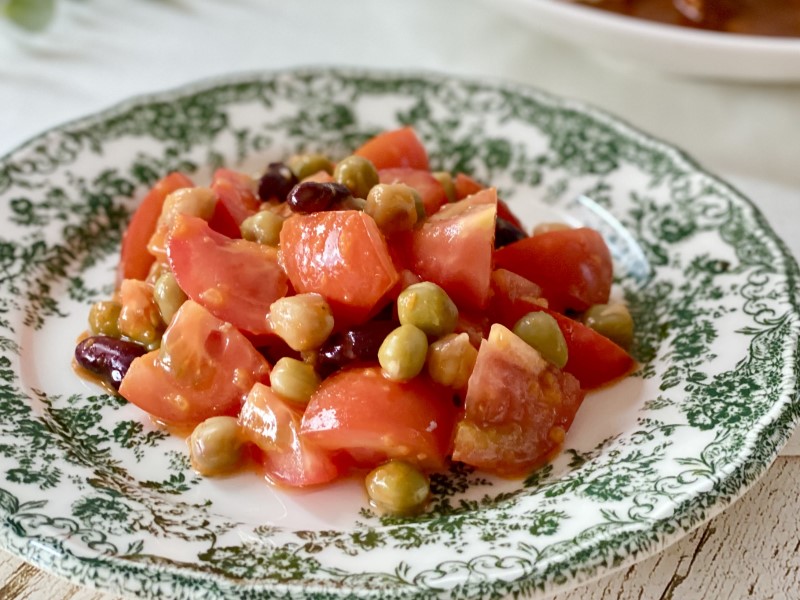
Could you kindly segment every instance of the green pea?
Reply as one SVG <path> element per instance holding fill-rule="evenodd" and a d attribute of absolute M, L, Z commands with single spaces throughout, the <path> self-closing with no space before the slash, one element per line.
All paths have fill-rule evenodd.
<path fill-rule="evenodd" d="M 530 312 L 521 318 L 514 326 L 513 332 L 524 341 L 539 352 L 543 358 L 557 367 L 562 368 L 566 365 L 568 358 L 568 353 L 566 341 L 555 319 L 549 314 L 542 312 Z"/>
<path fill-rule="evenodd" d="M 392 460 L 387 463 L 376 468 L 368 474 L 365 481 L 367 492 L 374 506 L 384 513 L 396 515 L 408 515 L 419 511 L 425 504 L 430 494 L 430 484 L 425 474 L 411 464 L 398 460 Z"/>
<path fill-rule="evenodd" d="M 378 226 L 384 233 L 388 234 L 412 229 L 418 220 L 417 203 L 420 194 L 409 186 L 402 184 L 377 184 L 369 191 L 363 211 L 373 218 Z"/>
<path fill-rule="evenodd" d="M 270 374 L 270 384 L 273 390 L 283 397 L 291 401 L 306 404 L 320 384 L 320 379 L 312 365 L 290 357 L 283 357 L 276 362 Z"/>
<path fill-rule="evenodd" d="M 401 324 L 408 324 L 416 326 L 430 336 L 439 337 L 452 332 L 457 324 L 458 310 L 456 306 L 444 290 L 439 286 L 431 282 L 421 282 L 409 286 L 400 293 L 397 300 L 398 317 Z"/>
<path fill-rule="evenodd" d="M 298 180 L 303 180 L 323 170 L 330 175 L 333 171 L 333 163 L 326 155 L 311 153 L 309 154 L 301 154 L 293 156 L 288 159 L 287 164 Z"/>
<path fill-rule="evenodd" d="M 241 223 L 240 228 L 242 236 L 245 240 L 257 242 L 261 244 L 277 247 L 280 241 L 280 233 L 285 219 L 270 210 L 262 210 L 248 217 Z"/>
<path fill-rule="evenodd" d="M 169 324 L 173 316 L 188 298 L 179 285 L 172 272 L 167 270 L 159 276 L 154 285 L 153 296 L 158 308 L 164 323 Z"/>
<path fill-rule="evenodd" d="M 406 324 L 398 327 L 388 334 L 379 348 L 378 355 L 379 362 L 386 376 L 395 381 L 402 381 L 411 379 L 419 374 L 425 365 L 428 347 L 427 337 L 423 331 L 413 325 Z"/>
<path fill-rule="evenodd" d="M 193 468 L 202 475 L 209 476 L 225 474 L 234 470 L 242 462 L 242 441 L 240 435 L 240 429 L 236 419 L 229 416 L 216 416 L 205 420 L 196 427 L 192 433 L 189 442 L 190 458 Z"/>
<path fill-rule="evenodd" d="M 629 311 L 625 305 L 621 303 L 613 304 L 599 304 L 591 306 L 584 314 L 582 320 L 586 325 L 612 341 L 623 348 L 627 349 L 633 341 L 634 323 Z"/>
<path fill-rule="evenodd" d="M 118 321 L 122 307 L 119 302 L 111 301 L 99 301 L 92 305 L 89 312 L 89 326 L 90 330 L 93 334 L 102 335 L 118 338 L 122 335 L 119 329 Z"/>
<path fill-rule="evenodd" d="M 378 173 L 372 162 L 365 158 L 353 155 L 344 159 L 338 163 L 334 171 L 333 176 L 336 181 L 348 187 L 353 195 L 360 198 L 366 198 L 371 188 L 379 183 L 379 178 Z"/>

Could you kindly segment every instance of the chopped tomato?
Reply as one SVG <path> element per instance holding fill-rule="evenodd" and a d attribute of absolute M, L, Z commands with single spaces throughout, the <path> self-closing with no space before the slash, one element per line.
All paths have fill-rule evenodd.
<path fill-rule="evenodd" d="M 528 312 L 527 307 L 532 301 L 546 306 L 546 300 L 542 299 L 542 290 L 538 285 L 519 275 L 505 269 L 495 269 L 491 275 L 491 299 L 489 309 L 490 319 L 494 322 L 500 322 L 507 325 L 511 315 L 516 316 L 509 326 L 513 326 L 519 318 Z M 526 310 L 520 315 L 519 310 Z"/>
<path fill-rule="evenodd" d="M 487 187 L 478 181 L 463 173 L 459 172 L 456 175 L 453 181 L 457 200 L 460 200 L 477 193 Z"/>
<path fill-rule="evenodd" d="M 329 300 L 337 325 L 361 323 L 381 308 L 399 279 L 399 275 L 390 257 L 385 240 L 374 220 L 363 212 L 348 210 L 313 213 L 309 215 L 295 215 L 285 221 L 280 234 L 281 256 L 287 274 L 297 293 L 317 292 Z"/>
<path fill-rule="evenodd" d="M 442 287 L 459 307 L 467 310 L 484 309 L 489 302 L 496 209 L 496 192 L 492 187 L 458 202 L 447 204 L 406 237 L 404 259 L 408 268 L 425 280 L 431 281 Z"/>
<path fill-rule="evenodd" d="M 123 379 L 119 391 L 122 396 L 158 419 L 171 424 L 196 424 L 210 417 L 220 415 L 236 415 L 253 384 L 268 379 L 270 368 L 267 362 L 235 327 L 216 318 L 200 305 L 188 299 L 180 309 L 165 332 L 159 349 L 135 359 Z"/>
<path fill-rule="evenodd" d="M 257 382 L 251 390 L 239 415 L 239 422 L 245 439 L 254 444 L 262 454 L 262 463 L 267 477 L 275 482 L 294 487 L 301 487 L 326 483 L 339 476 L 339 470 L 330 453 L 316 447 L 314 443 L 299 435 L 303 409 L 283 399 L 269 387 Z"/>
<path fill-rule="evenodd" d="M 421 376 L 406 382 L 395 382 L 384 377 L 380 368 L 370 367 L 342 371 L 326 379 L 311 399 L 304 414 L 301 429 L 301 438 L 308 440 L 327 450 L 345 450 L 362 466 L 374 466 L 392 458 L 402 459 L 413 463 L 425 470 L 439 470 L 444 468 L 451 448 L 453 427 L 457 411 L 453 403 L 450 391 Z"/>
<path fill-rule="evenodd" d="M 568 351 L 568 360 L 564 370 L 573 375 L 579 380 L 583 389 L 591 389 L 599 387 L 617 379 L 631 372 L 635 366 L 635 362 L 629 354 L 614 342 L 581 323 L 563 315 L 541 308 L 555 318 L 566 340 Z"/>
<path fill-rule="evenodd" d="M 217 317 L 253 334 L 270 332 L 267 319 L 270 305 L 288 292 L 288 280 L 278 262 L 278 250 L 272 247 L 241 239 L 233 240 L 212 230 L 206 222 L 196 217 L 179 214 L 167 241 L 167 251 L 169 263 L 179 285 L 190 298 L 202 305 Z"/>
<path fill-rule="evenodd" d="M 453 459 L 483 469 L 507 476 L 520 475 L 546 461 L 550 454 L 560 446 L 584 396 L 576 379 L 545 361 L 539 353 L 502 325 L 494 324 L 488 338 L 482 342 L 475 367 L 469 381 L 465 402 L 465 415 L 456 428 Z"/>
<path fill-rule="evenodd" d="M 613 278 L 611 254 L 601 235 L 595 229 L 580 228 L 552 231 L 523 239 L 498 249 L 494 255 L 496 266 L 517 273 L 542 287 L 542 296 L 548 300 L 550 308 L 559 312 L 569 309 L 583 311 L 592 305 L 608 301 Z"/>
<path fill-rule="evenodd" d="M 567 343 L 568 357 L 564 370 L 577 378 L 583 389 L 591 389 L 601 386 L 627 374 L 633 369 L 635 362 L 632 357 L 615 343 L 583 324 L 559 313 L 546 309 L 536 295 L 536 285 L 530 282 L 525 285 L 523 278 L 514 279 L 509 275 L 496 275 L 503 270 L 498 270 L 493 275 L 493 295 L 491 307 L 491 318 L 511 328 L 521 317 L 530 312 L 539 311 L 546 312 L 555 318 Z"/>
<path fill-rule="evenodd" d="M 171 173 L 157 182 L 144 198 L 133 215 L 123 236 L 120 255 L 120 261 L 117 272 L 117 286 L 125 279 L 133 279 L 142 280 L 146 279 L 155 258 L 147 249 L 147 244 L 155 230 L 166 196 L 175 190 L 194 186 L 193 182 L 187 177 L 179 173 Z"/>
<path fill-rule="evenodd" d="M 401 183 L 413 188 L 420 194 L 427 216 L 431 215 L 438 211 L 447 201 L 447 196 L 443 186 L 429 171 L 405 168 L 380 169 L 379 174 L 380 183 L 388 184 Z"/>
<path fill-rule="evenodd" d="M 218 201 L 214 213 L 209 222 L 212 229 L 234 239 L 241 237 L 239 226 L 245 219 L 258 211 L 261 202 L 257 195 L 256 183 L 250 176 L 226 169 L 218 169 L 214 174 L 210 188 L 217 194 Z"/>
<path fill-rule="evenodd" d="M 378 170 L 392 168 L 407 168 L 425 170 L 429 170 L 429 165 L 427 152 L 411 126 L 384 132 L 369 140 L 353 154 L 369 159 Z"/>
<path fill-rule="evenodd" d="M 485 185 L 463 173 L 457 173 L 453 183 L 456 194 L 456 198 L 460 200 L 476 193 L 486 188 Z M 497 205 L 497 216 L 504 219 L 524 231 L 525 229 L 521 221 L 511 210 L 506 202 L 498 198 Z"/>

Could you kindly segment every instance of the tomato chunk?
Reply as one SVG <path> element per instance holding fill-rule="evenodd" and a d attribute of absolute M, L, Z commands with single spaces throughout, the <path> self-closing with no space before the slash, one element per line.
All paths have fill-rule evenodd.
<path fill-rule="evenodd" d="M 455 188 L 456 198 L 460 200 L 476 193 L 486 188 L 484 184 L 463 173 L 457 173 L 453 183 Z M 517 216 L 511 210 L 507 203 L 501 199 L 497 199 L 497 216 L 504 219 L 525 232 L 525 227 Z"/>
<path fill-rule="evenodd" d="M 160 349 L 148 353 L 134 360 L 122 381 L 119 391 L 122 396 L 158 419 L 171 424 L 196 424 L 212 416 L 237 414 L 253 383 L 268 380 L 269 365 L 244 336 L 231 325 L 216 318 L 200 305 L 189 299 L 178 311 L 163 336 Z"/>
<path fill-rule="evenodd" d="M 261 244 L 241 239 L 233 240 L 212 230 L 203 219 L 179 214 L 167 241 L 167 254 L 170 266 L 180 286 L 190 298 L 202 305 L 217 317 L 253 334 L 270 332 L 267 319 L 270 305 L 288 292 L 288 280 L 279 263 L 277 249 Z"/>
<path fill-rule="evenodd" d="M 460 308 L 483 310 L 489 302 L 496 212 L 496 192 L 492 187 L 458 202 L 447 204 L 412 233 L 407 241 L 405 254 L 408 268 L 425 280 L 431 281 L 442 287 Z"/>
<path fill-rule="evenodd" d="M 364 322 L 385 303 L 388 294 L 399 280 L 399 275 L 392 261 L 384 238 L 373 219 L 362 212 L 347 210 L 314 213 L 310 215 L 296 215 L 285 221 L 280 233 L 281 255 L 284 266 L 293 287 L 299 293 L 313 292 L 320 293 L 328 300 L 338 325 Z"/>
<path fill-rule="evenodd" d="M 453 427 L 457 410 L 452 401 L 451 392 L 421 377 L 405 382 L 392 381 L 384 377 L 380 368 L 368 367 L 342 371 L 325 380 L 313 396 L 305 411 L 301 427 L 301 437 L 314 442 L 320 447 L 329 450 L 346 450 L 361 466 L 372 467 L 394 457 L 411 462 L 428 471 L 444 469 L 451 448 Z"/>
<path fill-rule="evenodd" d="M 239 422 L 245 439 L 256 445 L 262 454 L 262 463 L 267 477 L 271 480 L 288 486 L 299 487 L 321 484 L 331 481 L 339 476 L 339 470 L 330 453 L 318 448 L 310 441 L 299 435 L 303 410 L 284 400 L 269 387 L 257 382 L 251 390 L 239 415 Z"/>
<path fill-rule="evenodd" d="M 171 173 L 157 182 L 144 198 L 133 215 L 123 236 L 120 257 L 120 261 L 117 272 L 117 286 L 125 279 L 133 279 L 142 280 L 146 279 L 155 258 L 147 249 L 147 244 L 155 230 L 166 196 L 178 189 L 193 187 L 193 182 L 183 174 L 177 173 Z"/>
<path fill-rule="evenodd" d="M 460 200 L 477 193 L 487 187 L 475 179 L 463 173 L 459 172 L 456 175 L 453 181 L 457 200 Z"/>
<path fill-rule="evenodd" d="M 437 212 L 443 205 L 447 204 L 447 196 L 443 186 L 429 171 L 406 168 L 392 168 L 379 171 L 380 183 L 388 184 L 401 183 L 413 188 L 420 194 L 427 215 L 429 216 Z"/>
<path fill-rule="evenodd" d="M 577 378 L 583 389 L 591 389 L 604 385 L 629 373 L 635 367 L 635 361 L 627 352 L 607 338 L 590 328 L 575 320 L 542 306 L 538 297 L 536 285 L 512 274 L 499 270 L 492 274 L 493 292 L 491 307 L 492 319 L 511 328 L 523 316 L 529 312 L 540 311 L 546 312 L 555 318 L 567 343 L 568 357 L 564 370 Z"/>
<path fill-rule="evenodd" d="M 507 476 L 520 475 L 546 461 L 550 454 L 560 446 L 584 397 L 577 380 L 545 361 L 539 353 L 502 325 L 494 324 L 488 338 L 482 342 L 475 367 L 469 381 L 465 402 L 465 415 L 456 428 L 453 458 L 473 466 Z"/>
<path fill-rule="evenodd" d="M 622 348 L 607 338 L 579 322 L 558 313 L 541 309 L 551 314 L 556 320 L 566 340 L 568 351 L 568 360 L 564 370 L 573 375 L 579 380 L 583 389 L 591 389 L 599 387 L 615 380 L 631 372 L 636 364 L 633 358 Z"/>
<path fill-rule="evenodd" d="M 427 152 L 411 126 L 384 132 L 369 140 L 353 154 L 369 159 L 378 170 L 392 168 L 407 168 L 425 170 L 429 170 L 429 165 Z"/>
<path fill-rule="evenodd" d="M 257 195 L 256 184 L 252 178 L 242 173 L 226 169 L 219 169 L 215 171 L 212 181 L 211 187 L 218 199 L 214 213 L 209 222 L 212 229 L 231 238 L 241 238 L 240 225 L 245 219 L 258 211 L 261 202 Z"/>
<path fill-rule="evenodd" d="M 587 228 L 552 231 L 520 240 L 497 250 L 494 255 L 496 267 L 510 270 L 538 284 L 542 289 L 542 295 L 548 300 L 550 309 L 560 312 L 568 309 L 583 311 L 592 305 L 608 301 L 613 278 L 611 254 L 601 235 L 595 230 Z"/>

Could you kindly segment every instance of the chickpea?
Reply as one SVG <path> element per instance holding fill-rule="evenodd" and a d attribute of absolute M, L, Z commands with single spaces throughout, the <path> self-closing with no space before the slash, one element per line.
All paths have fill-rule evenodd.
<path fill-rule="evenodd" d="M 331 309 L 327 302 L 321 295 L 312 293 L 284 297 L 277 300 L 270 306 L 269 321 L 274 332 L 286 342 L 295 351 L 307 351 L 319 348 L 329 336 L 334 326 L 334 321 Z"/>

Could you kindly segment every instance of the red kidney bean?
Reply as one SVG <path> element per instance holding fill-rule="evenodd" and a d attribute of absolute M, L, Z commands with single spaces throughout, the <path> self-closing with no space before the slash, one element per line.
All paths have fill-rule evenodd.
<path fill-rule="evenodd" d="M 326 210 L 334 203 L 348 198 L 351 194 L 350 190 L 342 184 L 331 182 L 322 183 L 309 181 L 298 184 L 288 193 L 287 202 L 293 212 L 307 214 Z"/>
<path fill-rule="evenodd" d="M 495 237 L 495 248 L 499 248 L 528 237 L 526 233 L 518 227 L 509 221 L 503 218 L 498 216 L 496 220 Z"/>
<path fill-rule="evenodd" d="M 318 351 L 317 367 L 321 375 L 325 376 L 349 364 L 357 362 L 370 362 L 377 361 L 378 350 L 387 335 L 397 327 L 397 323 L 390 321 L 372 321 L 341 332 L 333 333 Z"/>
<path fill-rule="evenodd" d="M 146 353 L 146 348 L 135 343 L 106 336 L 93 336 L 85 339 L 78 343 L 74 353 L 76 361 L 82 368 L 100 377 L 115 389 L 119 389 L 120 383 L 134 359 Z"/>
<path fill-rule="evenodd" d="M 288 166 L 281 162 L 269 163 L 265 172 L 262 176 L 259 181 L 258 193 L 261 200 L 266 201 L 274 198 L 280 202 L 286 201 L 288 195 L 294 186 L 298 184 L 298 179 Z"/>

